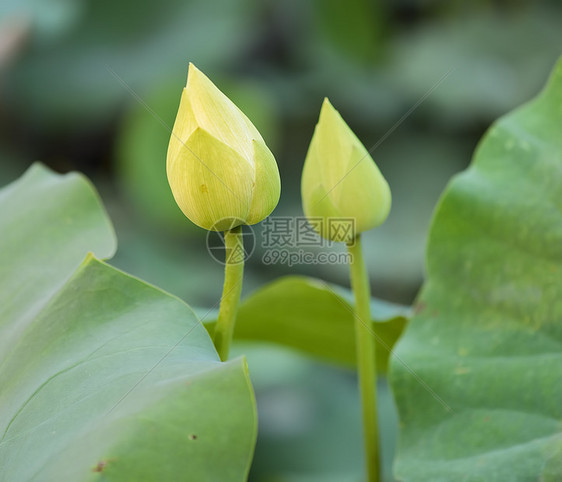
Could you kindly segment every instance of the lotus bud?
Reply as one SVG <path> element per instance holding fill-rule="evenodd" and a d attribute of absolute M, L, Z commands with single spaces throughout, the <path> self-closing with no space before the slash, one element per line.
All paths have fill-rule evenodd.
<path fill-rule="evenodd" d="M 255 224 L 266 218 L 277 205 L 280 195 L 280 180 L 276 161 L 258 131 L 248 118 L 194 65 L 190 63 L 186 86 L 183 90 L 167 154 L 167 176 L 174 197 L 181 210 L 193 223 L 207 230 L 220 231 L 230 229 L 242 224 Z"/>
<path fill-rule="evenodd" d="M 387 217 L 391 206 L 391 193 L 388 185 L 369 153 L 327 99 L 325 98 L 306 158 L 302 176 L 301 189 L 304 213 L 321 236 L 332 241 L 350 242 L 360 233 L 371 229 L 383 223 Z M 352 229 L 341 224 L 352 224 Z"/>

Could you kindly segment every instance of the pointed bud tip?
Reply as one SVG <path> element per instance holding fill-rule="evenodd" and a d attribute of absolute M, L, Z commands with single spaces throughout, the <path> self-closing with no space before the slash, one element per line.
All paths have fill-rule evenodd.
<path fill-rule="evenodd" d="M 325 97 L 321 108 L 318 122 L 319 124 L 324 121 L 331 120 L 340 121 L 340 123 L 345 124 L 345 122 L 338 111 L 329 100 L 327 97 Z"/>
<path fill-rule="evenodd" d="M 197 77 L 201 75 L 205 76 L 204 75 L 192 62 L 189 62 L 188 69 L 187 83 L 186 86 L 189 85 L 190 81 L 192 81 L 194 77 Z"/>
<path fill-rule="evenodd" d="M 323 113 L 324 113 L 329 110 L 334 111 L 335 111 L 335 109 L 329 100 L 328 97 L 325 97 L 322 103 L 321 109 L 320 112 L 320 117 L 322 117 Z"/>

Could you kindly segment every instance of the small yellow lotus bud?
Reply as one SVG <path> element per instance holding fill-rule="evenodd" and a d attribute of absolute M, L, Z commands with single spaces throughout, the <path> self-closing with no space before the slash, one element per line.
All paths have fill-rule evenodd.
<path fill-rule="evenodd" d="M 369 153 L 326 98 L 323 103 L 320 114 L 306 158 L 302 176 L 301 189 L 304 213 L 322 237 L 339 242 L 351 242 L 354 236 L 382 224 L 388 216 L 391 204 L 391 193 L 388 185 Z M 354 222 L 353 231 L 337 224 L 350 223 L 350 219 Z"/>
<path fill-rule="evenodd" d="M 223 231 L 244 224 L 255 224 L 266 218 L 277 205 L 280 195 L 280 180 L 276 161 L 258 131 L 248 118 L 201 72 L 190 63 L 187 84 L 183 91 L 167 154 L 167 176 L 174 197 L 182 212 L 195 224 L 207 230 Z"/>

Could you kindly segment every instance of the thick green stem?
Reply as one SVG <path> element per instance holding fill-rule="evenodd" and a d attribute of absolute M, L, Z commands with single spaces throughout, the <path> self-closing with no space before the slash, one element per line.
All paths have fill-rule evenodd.
<path fill-rule="evenodd" d="M 220 304 L 218 320 L 214 332 L 214 343 L 221 360 L 225 362 L 228 358 L 230 345 L 233 335 L 237 311 L 242 288 L 244 265 L 244 253 L 242 233 L 240 226 L 224 232 L 225 252 L 225 275 L 223 291 Z"/>
<path fill-rule="evenodd" d="M 350 265 L 350 273 L 351 283 L 355 298 L 355 327 L 357 362 L 359 389 L 362 407 L 363 428 L 367 478 L 368 482 L 378 482 L 380 478 L 379 445 L 378 423 L 377 416 L 375 346 L 370 311 L 370 291 L 369 280 L 363 259 L 360 235 L 356 236 L 354 243 L 348 243 L 348 251 L 351 256 Z"/>

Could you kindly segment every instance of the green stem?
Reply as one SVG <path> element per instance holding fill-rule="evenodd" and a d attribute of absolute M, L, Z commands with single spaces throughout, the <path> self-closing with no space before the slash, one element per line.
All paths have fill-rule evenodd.
<path fill-rule="evenodd" d="M 220 304 L 218 320 L 214 332 L 214 344 L 221 360 L 225 362 L 228 358 L 230 345 L 233 335 L 237 311 L 241 293 L 244 267 L 244 254 L 242 232 L 242 228 L 239 226 L 224 232 L 225 253 L 225 275 L 223 291 Z"/>
<path fill-rule="evenodd" d="M 350 264 L 350 273 L 351 283 L 355 298 L 355 327 L 358 379 L 362 410 L 364 441 L 367 478 L 368 482 L 378 482 L 380 479 L 379 440 L 377 415 L 376 382 L 375 342 L 373 334 L 370 310 L 370 291 L 369 280 L 363 259 L 360 234 L 356 236 L 355 242 L 348 243 L 348 251 L 351 257 Z"/>

